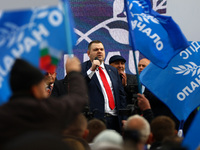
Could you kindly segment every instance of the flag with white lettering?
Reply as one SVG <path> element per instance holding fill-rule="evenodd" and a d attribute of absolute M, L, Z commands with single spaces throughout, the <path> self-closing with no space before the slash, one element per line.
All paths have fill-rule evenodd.
<path fill-rule="evenodd" d="M 182 143 L 183 146 L 185 147 L 189 150 L 196 150 L 200 148 L 200 141 L 199 137 L 200 133 L 199 127 L 200 119 L 200 111 L 198 111 L 191 125 L 190 126 L 190 127 L 187 132 Z"/>
<path fill-rule="evenodd" d="M 163 102 L 167 105 L 176 117 L 181 121 L 185 121 L 188 117 L 191 112 L 200 105 L 199 96 L 200 98 L 200 42 L 192 42 L 190 46 L 186 49 L 182 51 L 172 59 L 168 65 L 165 69 L 161 69 L 161 68 L 151 63 L 141 72 L 140 77 L 141 83 L 146 87 L 156 96 Z"/>
<path fill-rule="evenodd" d="M 150 0 L 125 0 L 125 5 L 128 23 L 129 27 L 130 42 L 131 46 L 132 44 L 133 50 L 138 50 L 153 63 L 162 68 L 165 68 L 172 58 L 182 50 L 188 47 L 189 46 L 188 42 L 185 37 L 182 33 L 179 27 L 173 20 L 171 17 L 161 15 L 153 10 L 152 11 Z"/>
<path fill-rule="evenodd" d="M 75 45 L 76 39 L 73 32 L 71 25 L 73 21 L 70 16 L 67 16 L 68 18 L 67 22 L 65 21 L 65 17 L 70 14 L 69 7 L 66 13 L 63 13 L 63 7 L 60 5 L 53 7 L 41 7 L 30 9 L 10 11 L 2 11 L 0 15 L 0 104 L 6 102 L 11 94 L 8 81 L 9 79 L 9 73 L 16 58 L 22 58 L 28 61 L 35 66 L 50 72 L 55 71 L 55 67 L 58 63 L 58 61 L 62 56 L 63 52 L 67 53 L 67 45 Z M 70 40 L 66 35 L 69 31 L 70 29 Z M 69 27 L 67 31 L 66 22 L 67 23 Z M 21 84 L 26 84 L 25 82 Z"/>

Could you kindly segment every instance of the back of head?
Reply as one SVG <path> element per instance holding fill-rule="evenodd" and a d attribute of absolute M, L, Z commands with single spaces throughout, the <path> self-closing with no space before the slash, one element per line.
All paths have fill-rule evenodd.
<path fill-rule="evenodd" d="M 16 59 L 16 60 L 11 70 L 10 75 L 10 86 L 13 93 L 18 92 L 29 91 L 32 86 L 37 84 L 43 80 L 44 79 L 44 75 L 40 72 L 41 71 L 24 60 L 20 59 Z"/>
<path fill-rule="evenodd" d="M 4 150 L 53 150 L 57 149 L 62 150 L 71 150 L 67 144 L 63 142 L 59 136 L 51 134 L 52 133 L 40 132 L 36 132 L 32 133 L 28 133 L 24 135 L 22 135 L 11 141 L 7 143 L 3 149 Z"/>
<path fill-rule="evenodd" d="M 124 130 L 123 136 L 124 142 L 124 150 L 135 150 L 133 149 L 137 150 L 135 149 L 139 150 L 141 149 L 143 150 L 144 148 L 144 144 L 145 143 L 141 142 L 141 135 L 139 131 L 137 130 Z"/>
<path fill-rule="evenodd" d="M 151 125 L 151 131 L 153 135 L 155 141 L 161 141 L 159 142 L 163 141 L 164 138 L 174 136 L 175 134 L 175 125 L 174 121 L 170 118 L 166 116 L 160 116 L 156 117 L 156 118 L 152 120 Z"/>
<path fill-rule="evenodd" d="M 81 137 L 81 139 L 84 135 L 84 133 L 87 128 L 87 121 L 86 117 L 82 114 L 79 114 L 69 126 L 64 130 L 63 135 L 71 135 L 77 137 Z"/>
<path fill-rule="evenodd" d="M 114 130 L 110 130 L 108 129 L 106 130 L 105 130 L 100 133 L 94 138 L 93 143 L 94 143 L 92 147 L 94 147 L 91 149 L 100 150 L 106 150 L 110 149 L 121 150 L 122 148 L 123 143 L 123 139 L 119 133 Z"/>
<path fill-rule="evenodd" d="M 161 150 L 186 150 L 189 148 L 184 147 L 182 144 L 183 139 L 182 137 L 174 136 L 172 137 L 167 137 L 162 141 L 162 145 L 158 148 Z"/>
<path fill-rule="evenodd" d="M 90 147 L 87 142 L 83 139 L 78 137 L 70 136 L 65 136 L 64 138 L 63 136 L 63 141 L 71 148 L 69 149 L 76 150 L 90 150 Z"/>
<path fill-rule="evenodd" d="M 125 130 L 129 130 L 138 131 L 140 136 L 140 142 L 146 143 L 150 134 L 150 126 L 147 120 L 144 118 L 138 115 L 132 115 L 134 116 L 130 116 L 127 120 L 127 121 L 125 125 Z"/>
<path fill-rule="evenodd" d="M 87 129 L 88 127 L 89 133 L 86 139 L 88 143 L 92 142 L 95 137 L 101 132 L 106 129 L 106 125 L 101 120 L 97 119 L 93 119 L 89 121 L 88 124 Z"/>

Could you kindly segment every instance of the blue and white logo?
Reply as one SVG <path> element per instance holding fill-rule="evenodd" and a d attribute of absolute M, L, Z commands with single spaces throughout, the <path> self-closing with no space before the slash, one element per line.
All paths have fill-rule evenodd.
<path fill-rule="evenodd" d="M 151 4 L 149 0 L 127 0 L 126 5 L 126 9 L 129 26 L 130 37 L 131 43 L 133 47 L 134 50 L 138 50 L 155 64 L 162 68 L 165 68 L 171 59 L 171 58 L 177 54 L 182 50 L 188 47 L 189 46 L 187 41 L 177 25 L 172 19 L 172 18 L 167 16 L 163 16 L 157 13 L 151 9 Z"/>
<path fill-rule="evenodd" d="M 28 61 L 37 67 L 39 67 L 40 50 L 44 43 L 50 48 L 59 51 L 63 51 L 67 52 L 67 45 L 68 45 L 66 37 L 65 31 L 64 17 L 65 17 L 61 8 L 57 6 L 55 7 L 44 7 L 24 10 L 12 11 L 5 11 L 1 12 L 0 25 L 0 96 L 1 94 L 0 100 L 0 104 L 7 101 L 9 94 L 10 96 L 10 91 L 8 83 L 9 73 L 14 62 L 16 58 L 22 58 Z M 75 43 L 76 39 L 72 39 Z"/>
<path fill-rule="evenodd" d="M 199 52 L 200 48 L 200 42 L 191 42 L 190 47 L 182 51 L 172 59 L 168 66 L 164 70 L 158 67 L 151 63 L 143 70 L 140 76 L 141 82 L 156 96 L 163 102 L 167 105 L 177 118 L 181 121 L 181 120 L 185 121 L 192 111 L 200 105 L 199 96 L 200 98 L 200 58 L 199 60 L 200 54 Z"/>

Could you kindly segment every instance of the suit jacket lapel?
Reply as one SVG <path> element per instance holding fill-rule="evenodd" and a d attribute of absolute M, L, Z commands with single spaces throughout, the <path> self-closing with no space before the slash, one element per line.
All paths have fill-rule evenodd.
<path fill-rule="evenodd" d="M 92 78 L 93 78 L 93 80 L 99 89 L 101 91 L 102 91 L 99 81 L 96 74 L 95 72 Z M 89 61 L 87 65 L 87 70 L 89 70 L 92 65 L 91 61 Z"/>
<path fill-rule="evenodd" d="M 95 73 L 92 78 L 94 78 L 93 81 L 94 79 L 95 83 L 99 89 L 101 91 L 102 91 L 99 81 L 97 77 L 96 73 Z"/>
<path fill-rule="evenodd" d="M 112 81 L 111 75 L 112 77 L 111 73 L 111 70 L 108 66 L 104 64 L 106 70 L 111 80 Z"/>
<path fill-rule="evenodd" d="M 111 69 L 110 70 L 109 66 L 104 64 L 106 70 L 110 78 L 114 92 L 115 93 L 114 83 L 117 82 L 112 80 L 114 80 L 113 77 L 113 73 Z"/>

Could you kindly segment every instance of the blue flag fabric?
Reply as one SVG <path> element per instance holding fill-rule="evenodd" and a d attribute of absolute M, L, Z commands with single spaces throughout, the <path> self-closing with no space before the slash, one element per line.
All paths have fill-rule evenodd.
<path fill-rule="evenodd" d="M 70 2 L 69 4 L 68 0 L 61 0 L 62 2 L 63 10 L 65 18 L 64 17 L 65 25 L 64 23 L 65 27 L 65 32 L 66 30 L 65 36 L 66 34 L 67 52 L 69 54 L 73 54 L 72 49 L 74 48 L 72 47 L 76 45 L 77 38 L 74 32 L 74 28 L 73 15 L 72 17 Z"/>
<path fill-rule="evenodd" d="M 199 127 L 200 121 L 200 112 L 199 110 L 193 121 L 182 143 L 182 145 L 188 149 L 189 150 L 198 150 L 196 149 L 200 147 L 200 141 L 199 137 L 200 133 Z"/>
<path fill-rule="evenodd" d="M 165 69 L 162 69 L 151 63 L 141 72 L 140 77 L 141 83 L 146 87 L 156 96 L 163 102 L 167 105 L 176 117 L 181 121 L 185 121 L 193 110 L 200 105 L 199 96 L 200 98 L 200 58 L 200 42 L 192 42 L 189 48 L 182 51 L 174 57 Z"/>
<path fill-rule="evenodd" d="M 8 81 L 9 79 L 9 73 L 16 58 L 22 58 L 28 61 L 35 66 L 39 68 L 39 62 L 41 50 L 45 47 L 47 47 L 53 50 L 58 52 L 56 55 L 62 51 L 63 52 L 67 53 L 67 48 L 68 44 L 75 45 L 76 39 L 71 30 L 70 33 L 70 39 L 67 39 L 65 32 L 65 17 L 62 10 L 62 6 L 57 6 L 53 7 L 40 7 L 32 9 L 21 10 L 11 11 L 3 11 L 0 17 L 0 105 L 7 101 L 11 93 Z M 69 27 L 73 21 L 69 15 L 68 25 L 69 23 Z M 72 27 L 68 28 L 72 30 Z M 68 8 L 68 12 L 70 11 Z"/>
<path fill-rule="evenodd" d="M 138 50 L 153 63 L 158 66 L 162 68 L 165 68 L 173 57 L 181 51 L 189 46 L 189 44 L 185 37 L 182 33 L 179 27 L 173 20 L 171 17 L 161 15 L 153 10 L 152 11 L 150 0 L 125 0 L 125 5 L 129 27 L 130 42 L 131 46 L 132 44 L 133 50 Z"/>

